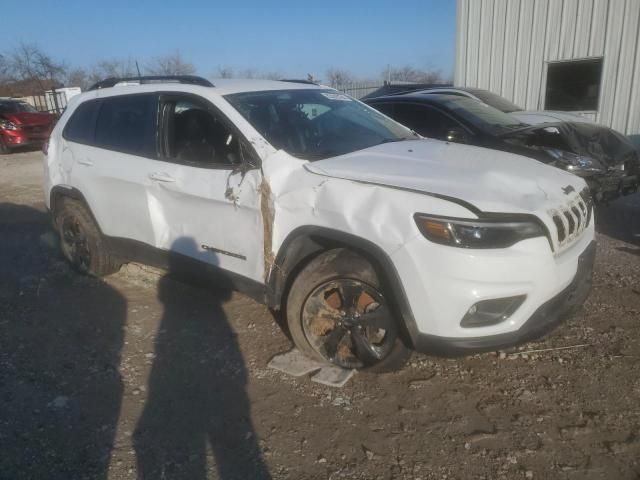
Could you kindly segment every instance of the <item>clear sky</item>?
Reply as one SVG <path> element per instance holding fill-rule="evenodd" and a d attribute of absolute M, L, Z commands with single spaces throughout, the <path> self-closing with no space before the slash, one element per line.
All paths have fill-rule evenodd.
<path fill-rule="evenodd" d="M 2 27 L 0 31 L 0 52 L 10 50 L 20 42 L 35 42 L 53 57 L 73 66 L 89 66 L 102 59 L 130 57 L 141 61 L 178 50 L 195 65 L 200 75 L 212 75 L 220 65 L 238 70 L 250 68 L 261 71 L 277 71 L 292 77 L 303 77 L 309 72 L 321 79 L 329 67 L 343 68 L 360 77 L 377 78 L 387 63 L 397 67 L 409 65 L 422 69 L 440 69 L 446 76 L 453 73 L 455 38 L 455 0 L 360 1 L 356 2 L 291 0 L 251 1 L 234 0 L 218 1 L 192 0 L 167 1 L 159 0 L 57 0 L 36 0 L 26 3 L 22 1 L 2 2 Z"/>

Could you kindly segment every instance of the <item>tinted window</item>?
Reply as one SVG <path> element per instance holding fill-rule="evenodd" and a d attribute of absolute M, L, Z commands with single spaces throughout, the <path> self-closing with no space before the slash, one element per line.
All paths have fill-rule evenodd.
<path fill-rule="evenodd" d="M 65 128 L 64 133 L 64 137 L 68 140 L 85 144 L 92 144 L 94 140 L 95 123 L 100 104 L 99 100 L 85 102 L 78 106 L 72 115 Z"/>
<path fill-rule="evenodd" d="M 295 157 L 313 160 L 337 156 L 384 143 L 416 138 L 411 132 L 372 109 L 335 90 L 301 89 L 242 93 L 229 95 L 225 97 L 275 148 L 284 150 Z"/>
<path fill-rule="evenodd" d="M 168 103 L 170 114 L 167 143 L 168 147 L 168 156 L 181 162 L 196 164 L 200 166 L 231 166 L 240 163 L 239 142 L 237 135 L 214 114 L 204 106 L 190 100 L 182 100 Z"/>
<path fill-rule="evenodd" d="M 427 137 L 445 140 L 449 131 L 453 129 L 461 129 L 460 124 L 446 115 L 430 107 L 416 104 L 395 104 L 393 115 L 396 120 L 420 134 Z"/>
<path fill-rule="evenodd" d="M 156 149 L 157 96 L 153 95 L 128 95 L 126 96 L 110 97 L 103 99 L 96 123 L 95 145 L 106 148 L 132 154 L 155 157 Z"/>

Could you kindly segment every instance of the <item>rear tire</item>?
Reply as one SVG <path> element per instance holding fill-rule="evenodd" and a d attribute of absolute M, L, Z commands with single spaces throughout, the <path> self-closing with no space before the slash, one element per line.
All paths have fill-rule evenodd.
<path fill-rule="evenodd" d="M 108 250 L 106 243 L 87 207 L 79 201 L 68 198 L 64 198 L 56 213 L 55 224 L 59 235 L 61 248 L 64 256 L 78 272 L 94 276 L 106 276 L 119 270 L 121 263 L 115 260 Z"/>
<path fill-rule="evenodd" d="M 318 360 L 332 363 L 345 368 L 354 368 L 374 372 L 392 371 L 400 368 L 408 361 L 412 352 L 405 345 L 402 339 L 400 326 L 394 314 L 390 298 L 385 297 L 382 290 L 382 284 L 372 264 L 363 257 L 352 251 L 341 248 L 328 251 L 318 256 L 302 269 L 293 282 L 288 296 L 286 308 L 288 326 L 293 340 L 297 347 L 309 356 Z"/>

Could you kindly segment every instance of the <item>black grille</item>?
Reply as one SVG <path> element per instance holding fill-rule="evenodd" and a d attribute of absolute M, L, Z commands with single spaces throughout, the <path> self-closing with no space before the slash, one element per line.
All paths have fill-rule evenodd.
<path fill-rule="evenodd" d="M 566 237 L 566 233 L 562 219 L 557 215 L 553 215 L 553 220 L 555 224 L 557 229 L 558 239 L 559 242 L 563 242 Z"/>
<path fill-rule="evenodd" d="M 558 246 L 562 247 L 574 238 L 589 225 L 591 218 L 593 207 L 590 194 L 588 189 L 584 189 L 573 203 L 558 209 L 552 213 L 552 217 L 556 230 Z"/>

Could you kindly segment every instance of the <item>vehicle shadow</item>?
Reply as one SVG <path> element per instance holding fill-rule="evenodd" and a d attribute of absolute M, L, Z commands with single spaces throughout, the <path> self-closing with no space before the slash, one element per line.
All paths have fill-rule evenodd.
<path fill-rule="evenodd" d="M 119 370 L 127 303 L 121 294 L 103 281 L 71 272 L 60 255 L 44 208 L 39 209 L 8 203 L 0 204 L 0 479 L 27 478 L 67 479 L 74 478 L 106 479 L 120 411 L 123 388 Z"/>
<path fill-rule="evenodd" d="M 174 258 L 170 260 L 169 274 L 160 280 L 158 291 L 159 298 L 164 305 L 164 312 L 155 341 L 155 356 L 149 380 L 148 399 L 134 435 L 134 442 L 137 458 L 138 479 L 180 478 L 197 480 L 208 478 L 207 472 L 215 468 L 220 479 L 266 479 L 271 478 L 261 456 L 257 438 L 252 425 L 249 400 L 246 391 L 247 373 L 237 340 L 221 305 L 230 297 L 230 290 L 193 289 L 175 279 L 186 279 L 182 267 Z M 190 252 L 198 250 L 194 240 L 182 237 L 173 244 L 172 251 Z"/>
<path fill-rule="evenodd" d="M 598 205 L 596 208 L 596 228 L 598 232 L 636 246 L 640 246 L 640 193 L 631 195 L 620 198 L 608 204 Z"/>

